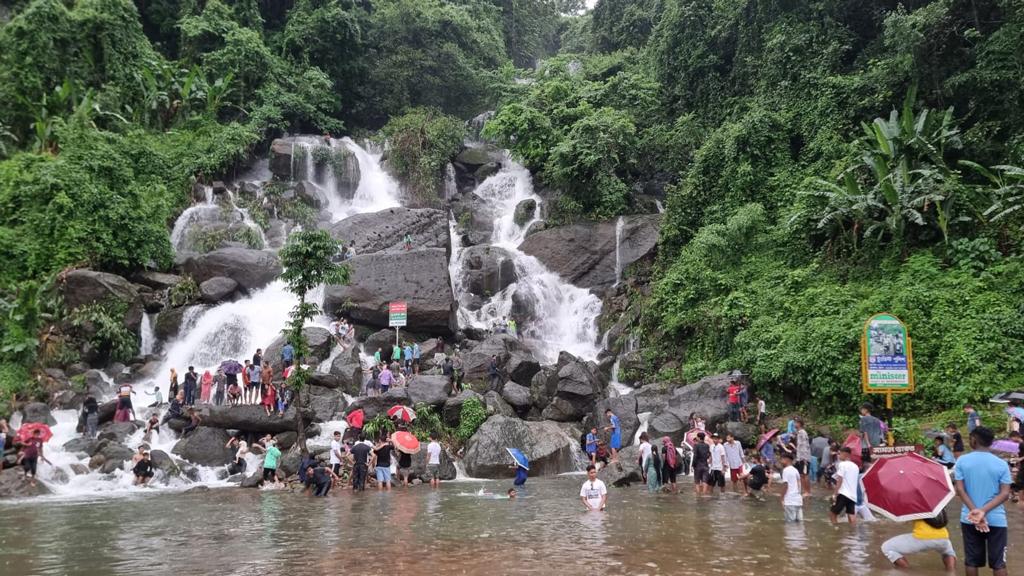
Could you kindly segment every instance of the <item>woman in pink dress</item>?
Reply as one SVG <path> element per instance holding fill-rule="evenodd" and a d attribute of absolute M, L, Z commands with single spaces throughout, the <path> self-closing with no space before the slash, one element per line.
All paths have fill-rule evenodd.
<path fill-rule="evenodd" d="M 206 370 L 203 375 L 201 381 L 201 388 L 200 401 L 203 403 L 210 403 L 211 391 L 213 383 L 213 377 L 210 371 Z"/>

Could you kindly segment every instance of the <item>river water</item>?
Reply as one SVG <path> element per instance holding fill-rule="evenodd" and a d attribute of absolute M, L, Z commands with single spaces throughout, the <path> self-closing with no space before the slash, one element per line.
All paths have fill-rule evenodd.
<path fill-rule="evenodd" d="M 911 527 L 883 521 L 854 527 L 829 525 L 824 492 L 806 503 L 804 525 L 784 525 L 778 498 L 759 503 L 731 496 L 696 499 L 687 478 L 679 495 L 649 495 L 640 487 L 612 489 L 607 513 L 584 512 L 577 497 L 582 475 L 529 480 L 525 497 L 512 501 L 500 497 L 510 485 L 501 481 L 444 483 L 437 492 L 423 486 L 388 493 L 335 491 L 325 500 L 285 491 L 226 488 L 191 493 L 158 491 L 115 498 L 75 499 L 48 498 L 0 503 L 0 575 L 196 574 L 241 575 L 311 574 L 431 574 L 515 574 L 830 575 L 895 575 L 878 549 L 884 540 Z M 1014 506 L 1011 510 L 1010 567 L 1024 565 L 1024 555 L 1016 545 L 1023 516 Z M 937 555 L 911 556 L 912 574 L 943 574 Z M 951 532 L 957 552 L 962 555 L 961 537 L 954 521 Z M 958 504 L 953 503 L 951 518 L 958 518 Z"/>

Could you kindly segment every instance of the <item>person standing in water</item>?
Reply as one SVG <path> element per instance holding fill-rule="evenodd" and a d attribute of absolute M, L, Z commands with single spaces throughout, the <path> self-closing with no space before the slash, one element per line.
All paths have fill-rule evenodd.
<path fill-rule="evenodd" d="M 597 478 L 597 470 L 595 465 L 592 464 L 587 467 L 587 473 L 588 479 L 583 484 L 580 491 L 580 499 L 587 511 L 602 511 L 606 509 L 608 495 L 606 486 L 601 480 Z"/>
<path fill-rule="evenodd" d="M 801 481 L 799 472 L 793 465 L 793 455 L 789 452 L 784 451 L 780 455 L 781 462 L 784 467 L 782 471 L 781 480 L 786 486 L 785 490 L 780 494 L 784 510 L 785 522 L 803 522 L 803 501 Z"/>
<path fill-rule="evenodd" d="M 358 440 L 349 451 L 351 460 L 353 464 L 353 471 L 352 475 L 353 491 L 364 491 L 370 455 L 372 452 L 373 448 L 366 440 L 365 434 L 361 432 L 358 436 Z"/>
<path fill-rule="evenodd" d="M 1008 464 L 990 451 L 995 434 L 985 426 L 977 426 L 969 435 L 969 441 L 972 451 L 959 458 L 954 467 L 954 477 L 957 495 L 963 503 L 960 521 L 965 553 L 964 562 L 967 576 L 977 576 L 979 569 L 988 564 L 995 576 L 1005 576 L 1009 574 L 1006 563 L 1007 530 L 1007 519 L 1004 503 L 1010 496 L 1011 475 Z"/>
<path fill-rule="evenodd" d="M 605 411 L 605 415 L 610 425 L 605 427 L 605 431 L 611 431 L 609 445 L 612 455 L 612 463 L 618 463 L 618 451 L 621 447 L 622 443 L 621 438 L 621 425 L 619 419 L 610 408 Z"/>
<path fill-rule="evenodd" d="M 693 462 L 694 484 L 696 495 L 709 494 L 711 448 L 705 441 L 706 436 L 704 432 L 698 432 L 696 436 L 696 441 L 693 448 L 692 460 Z"/>
<path fill-rule="evenodd" d="M 440 465 L 441 447 L 432 433 L 429 436 L 429 442 L 427 446 L 427 453 L 428 457 L 427 464 L 427 474 L 432 488 L 438 488 L 440 481 Z"/>
<path fill-rule="evenodd" d="M 375 473 L 379 491 L 382 490 L 390 491 L 392 486 L 391 470 L 390 470 L 393 447 L 389 439 L 385 437 L 375 446 L 374 451 L 376 458 Z"/>
<path fill-rule="evenodd" d="M 670 437 L 664 436 L 662 439 L 662 483 L 668 485 L 671 492 L 676 493 L 678 490 L 676 481 L 677 477 L 677 470 L 679 466 L 679 455 Z"/>
<path fill-rule="evenodd" d="M 276 484 L 280 481 L 277 474 L 278 464 L 281 455 L 281 451 L 277 446 L 276 440 L 271 439 L 267 443 L 266 451 L 264 457 L 262 478 L 264 482 L 273 482 Z"/>
<path fill-rule="evenodd" d="M 832 505 L 830 511 L 830 521 L 836 525 L 839 515 L 845 513 L 851 526 L 856 523 L 856 512 L 857 494 L 859 482 L 859 467 L 851 459 L 852 450 L 844 445 L 839 451 L 839 462 L 836 467 L 835 477 L 837 481 L 832 497 Z"/>

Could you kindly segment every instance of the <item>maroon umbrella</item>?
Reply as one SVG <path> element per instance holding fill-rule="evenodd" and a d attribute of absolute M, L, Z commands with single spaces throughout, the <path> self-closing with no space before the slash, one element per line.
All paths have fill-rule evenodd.
<path fill-rule="evenodd" d="M 770 442 L 773 437 L 779 433 L 779 429 L 775 428 L 768 431 L 761 435 L 759 439 L 756 448 L 759 451 L 766 443 Z"/>
<path fill-rule="evenodd" d="M 860 436 L 856 434 L 851 433 L 844 442 L 842 446 L 850 448 L 851 452 L 851 460 L 859 466 L 862 466 L 862 445 Z"/>
<path fill-rule="evenodd" d="M 954 496 L 953 486 L 948 471 L 943 465 L 915 453 L 909 453 L 890 458 L 878 459 L 861 479 L 869 507 L 874 511 L 895 521 L 906 521 L 932 518 L 942 511 Z"/>

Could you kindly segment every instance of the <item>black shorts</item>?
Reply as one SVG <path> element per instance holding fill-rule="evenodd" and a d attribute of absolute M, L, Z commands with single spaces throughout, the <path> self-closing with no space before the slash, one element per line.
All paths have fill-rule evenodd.
<path fill-rule="evenodd" d="M 802 476 L 807 475 L 808 471 L 808 465 L 807 461 L 801 460 L 797 460 L 799 461 L 794 462 L 794 466 L 798 472 Z"/>
<path fill-rule="evenodd" d="M 710 477 L 709 484 L 713 487 L 717 486 L 724 488 L 725 486 L 725 473 L 721 470 L 712 470 L 710 473 Z"/>
<path fill-rule="evenodd" d="M 23 458 L 21 463 L 25 474 L 28 475 L 36 476 L 38 458 Z"/>
<path fill-rule="evenodd" d="M 341 464 L 337 463 L 332 465 L 332 471 L 333 471 L 335 475 L 340 475 L 341 471 Z"/>
<path fill-rule="evenodd" d="M 835 503 L 831 506 L 830 511 L 834 514 L 838 515 L 843 513 L 854 516 L 856 508 L 856 502 L 851 500 L 846 496 L 842 494 L 836 494 Z"/>
<path fill-rule="evenodd" d="M 696 465 L 693 470 L 694 476 L 694 484 L 709 484 L 709 470 L 707 466 L 701 465 Z"/>
<path fill-rule="evenodd" d="M 151 472 L 141 473 L 135 473 L 134 475 L 138 478 L 152 478 L 154 475 L 154 473 L 150 471 Z"/>
<path fill-rule="evenodd" d="M 668 466 L 662 466 L 662 483 L 676 483 L 677 475 L 675 468 Z"/>
<path fill-rule="evenodd" d="M 263 468 L 263 481 L 271 481 L 275 479 L 276 473 L 276 469 L 267 468 Z"/>
<path fill-rule="evenodd" d="M 989 567 L 993 570 L 998 570 L 1006 567 L 1007 527 L 990 527 L 987 533 L 980 532 L 971 524 L 961 523 L 961 527 L 964 546 L 964 563 L 965 567 L 981 568 L 985 567 L 987 561 Z"/>

